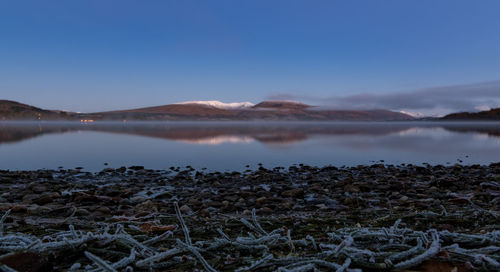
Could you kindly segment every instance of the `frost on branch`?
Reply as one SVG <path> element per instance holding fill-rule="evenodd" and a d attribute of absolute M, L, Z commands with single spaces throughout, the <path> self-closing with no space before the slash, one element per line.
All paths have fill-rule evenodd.
<path fill-rule="evenodd" d="M 83 231 L 70 224 L 67 230 L 55 230 L 42 237 L 20 233 L 10 233 L 4 223 L 9 214 L 5 212 L 0 221 L 0 258 L 21 252 L 30 251 L 45 255 L 63 251 L 83 257 L 66 266 L 57 267 L 61 270 L 80 271 L 160 271 L 166 268 L 176 271 L 193 270 L 197 267 L 211 272 L 218 271 L 344 271 L 352 272 L 377 269 L 392 270 L 400 270 L 417 267 L 427 260 L 441 260 L 458 263 L 469 263 L 478 270 L 500 270 L 500 231 L 493 231 L 480 234 L 469 234 L 434 230 L 418 231 L 407 228 L 402 220 L 397 220 L 391 228 L 384 228 L 353 226 L 336 229 L 330 228 L 325 232 L 305 233 L 283 228 L 271 230 L 264 229 L 260 224 L 254 209 L 249 219 L 240 218 L 236 231 L 230 232 L 227 227 L 217 223 L 211 225 L 213 236 L 193 239 L 177 203 L 174 203 L 175 216 L 181 228 L 160 233 L 146 235 L 134 228 L 127 227 L 120 223 L 102 223 L 92 231 Z M 15 271 L 10 266 L 2 265 L 0 271 Z"/>

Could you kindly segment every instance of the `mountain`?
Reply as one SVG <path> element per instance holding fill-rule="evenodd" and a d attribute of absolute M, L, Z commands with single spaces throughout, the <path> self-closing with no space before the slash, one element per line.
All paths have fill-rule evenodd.
<path fill-rule="evenodd" d="M 32 120 L 55 119 L 66 119 L 67 115 L 65 112 L 57 111 L 46 110 L 25 104 L 13 101 L 7 100 L 0 100 L 0 120 Z"/>
<path fill-rule="evenodd" d="M 362 121 L 404 121 L 413 120 L 415 119 L 411 116 L 399 112 L 395 112 L 387 110 L 322 110 L 316 112 L 323 116 L 325 120 L 339 120 Z"/>
<path fill-rule="evenodd" d="M 217 101 L 190 101 L 160 106 L 92 113 L 76 113 L 57 111 L 50 111 L 11 101 L 2 101 L 0 105 L 0 118 L 7 120 L 15 119 L 38 120 L 121 120 L 141 120 L 158 121 L 162 120 L 183 121 L 227 121 L 236 120 L 240 121 L 251 120 L 284 121 L 394 121 L 414 120 L 410 115 L 386 110 L 340 110 L 326 109 L 297 102 L 289 101 L 264 101 L 255 105 L 249 102 L 225 103 Z"/>
<path fill-rule="evenodd" d="M 200 104 L 169 104 L 169 105 L 141 108 L 137 109 L 125 110 L 97 113 L 92 115 L 101 117 L 100 119 L 127 119 L 150 120 L 200 120 L 221 119 L 235 117 L 235 115 L 232 110 L 217 108 L 217 107 Z"/>
<path fill-rule="evenodd" d="M 427 117 L 423 114 L 418 112 L 410 112 L 402 110 L 399 111 L 399 112 L 413 117 L 416 118 L 424 118 Z"/>
<path fill-rule="evenodd" d="M 500 120 L 500 108 L 495 108 L 497 109 L 492 109 L 487 111 L 483 111 L 474 113 L 464 112 L 450 114 L 443 117 L 441 118 L 444 120 Z"/>

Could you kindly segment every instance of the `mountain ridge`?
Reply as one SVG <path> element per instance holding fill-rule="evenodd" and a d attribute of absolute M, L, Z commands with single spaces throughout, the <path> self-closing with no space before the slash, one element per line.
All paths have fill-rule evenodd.
<path fill-rule="evenodd" d="M 192 101 L 149 107 L 89 113 L 80 113 L 50 110 L 46 110 L 17 102 L 6 100 L 0 100 L 0 120 L 114 120 L 178 121 L 229 121 L 233 120 L 244 121 L 260 120 L 269 121 L 400 121 L 415 120 L 411 116 L 398 112 L 380 109 L 376 110 L 348 110 L 322 109 L 318 107 L 294 101 L 263 101 L 259 103 L 250 105 L 250 102 L 225 103 L 218 101 Z"/>
<path fill-rule="evenodd" d="M 446 120 L 500 120 L 500 108 L 495 108 L 486 111 L 474 112 L 462 112 L 449 114 L 441 118 L 441 119 Z"/>
<path fill-rule="evenodd" d="M 16 101 L 8 100 L 0 100 L 0 120 L 24 119 L 35 120 L 41 120 L 46 118 L 55 119 L 63 119 L 66 117 L 64 111 L 56 111 L 43 109 L 30 105 L 21 103 Z"/>

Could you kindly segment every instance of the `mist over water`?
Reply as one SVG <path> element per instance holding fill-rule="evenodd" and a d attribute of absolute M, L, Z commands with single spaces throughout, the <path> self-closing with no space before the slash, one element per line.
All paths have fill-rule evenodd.
<path fill-rule="evenodd" d="M 500 157 L 500 124 L 492 122 L 475 123 L 399 122 L 365 123 L 321 122 L 311 123 L 289 122 L 278 123 L 240 122 L 185 122 L 133 123 L 48 123 L 2 122 L 0 126 L 0 169 L 22 170 L 63 167 L 67 168 L 82 167 L 88 171 L 99 171 L 107 167 L 141 165 L 153 169 L 163 169 L 173 166 L 191 166 L 197 169 L 206 168 L 210 170 L 231 171 L 258 167 L 259 162 L 268 168 L 302 163 L 315 166 L 350 166 L 383 162 L 387 164 L 411 163 L 416 164 L 487 164 L 498 161 Z"/>

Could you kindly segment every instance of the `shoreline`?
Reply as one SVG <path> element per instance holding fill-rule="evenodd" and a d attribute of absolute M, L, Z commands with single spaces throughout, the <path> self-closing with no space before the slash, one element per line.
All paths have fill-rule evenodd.
<path fill-rule="evenodd" d="M 300 166 L 265 168 L 240 172 L 199 172 L 192 168 L 161 170 L 151 170 L 138 166 L 126 168 L 108 169 L 93 173 L 73 169 L 18 171 L 0 170 L 0 212 L 11 210 L 4 223 L 4 233 L 18 233 L 40 237 L 68 230 L 70 225 L 83 232 L 99 232 L 103 224 L 111 226 L 121 225 L 137 239 L 154 238 L 172 230 L 172 236 L 160 243 L 162 248 L 180 248 L 175 238 L 183 240 L 184 234 L 173 204 L 177 203 L 194 241 L 205 241 L 221 235 L 216 230 L 220 228 L 230 237 L 238 237 L 250 230 L 242 221 L 252 222 L 252 210 L 256 215 L 256 220 L 268 231 L 286 227 L 294 238 L 310 236 L 323 243 L 329 242 L 327 233 L 335 230 L 372 228 L 389 229 L 397 223 L 402 228 L 424 233 L 434 230 L 442 236 L 445 232 L 480 236 L 498 232 L 500 211 L 500 163 L 487 165 L 420 166 L 412 165 L 388 165 L 378 164 L 344 168 Z M 68 262 L 54 263 L 48 256 L 58 251 L 35 254 L 46 265 L 51 265 L 57 272 L 67 269 L 75 263 L 93 265 L 83 254 L 84 248 L 80 245 L 67 256 Z M 448 252 L 449 260 L 435 254 L 412 267 L 417 267 L 436 261 L 457 267 L 464 271 L 467 262 Z M 210 263 L 218 270 L 227 271 L 247 266 L 249 261 L 243 258 L 228 265 L 208 253 Z M 173 262 L 169 271 L 192 270 L 203 267 L 199 261 L 189 259 L 184 262 Z M 350 267 L 366 269 L 367 264 L 352 257 Z M 312 255 L 309 247 L 301 253 L 297 250 L 294 254 L 302 257 Z M 256 271 L 269 271 L 280 267 L 275 264 Z M 343 255 L 334 260 L 342 265 L 348 259 Z M 124 254 L 130 251 L 115 245 L 114 250 Z M 500 241 L 493 239 L 490 246 L 500 246 Z M 274 258 L 283 253 L 272 249 Z M 441 248 L 448 246 L 449 241 L 442 240 Z M 143 271 L 135 264 L 134 271 Z M 468 260 L 476 268 L 478 263 Z M 9 252 L 2 249 L 0 256 Z M 111 258 L 105 252 L 102 258 Z M 280 239 L 287 236 L 285 230 Z M 94 254 L 101 251 L 92 249 Z"/>

